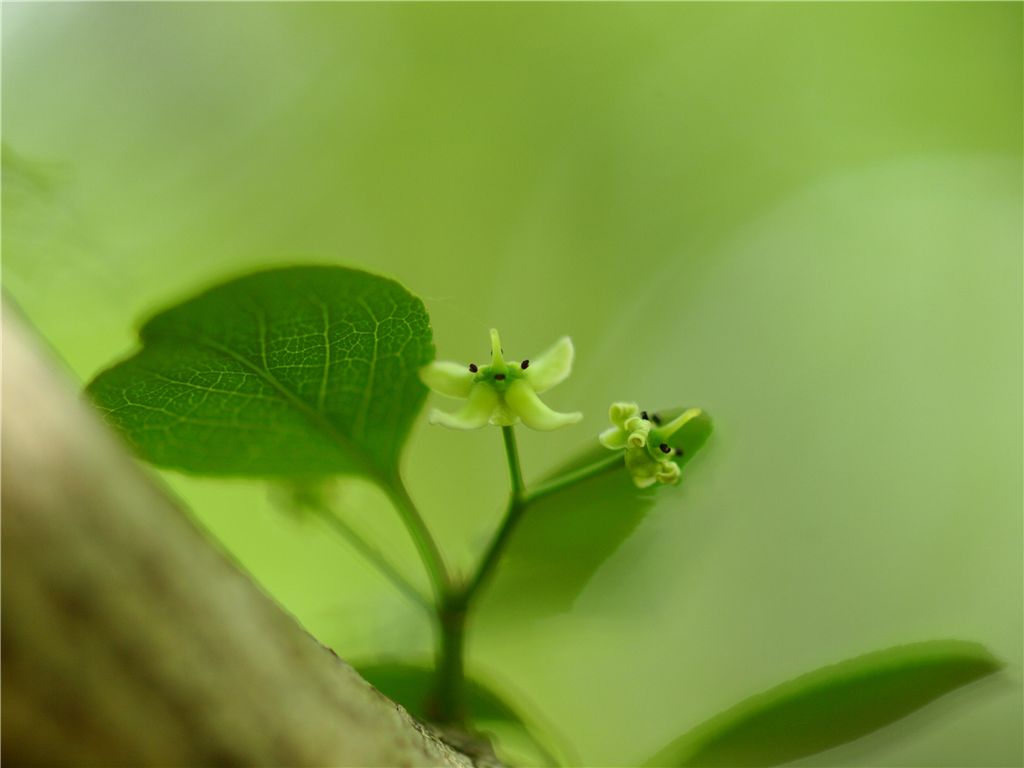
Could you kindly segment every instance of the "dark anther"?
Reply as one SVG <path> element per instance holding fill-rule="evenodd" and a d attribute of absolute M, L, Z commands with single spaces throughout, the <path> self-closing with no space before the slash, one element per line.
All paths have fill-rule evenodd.
<path fill-rule="evenodd" d="M 681 448 L 676 448 L 675 451 L 675 455 L 677 456 L 681 456 L 684 454 L 684 450 Z"/>
<path fill-rule="evenodd" d="M 655 414 L 651 414 L 651 421 L 656 425 L 661 425 L 662 421 L 659 415 Z"/>
<path fill-rule="evenodd" d="M 526 369 L 527 369 L 529 365 L 529 361 L 528 359 L 521 361 L 521 368 L 525 370 Z"/>
<path fill-rule="evenodd" d="M 473 373 L 474 373 L 478 372 L 478 368 L 476 364 L 472 363 L 469 366 L 469 371 Z"/>
<path fill-rule="evenodd" d="M 664 453 L 670 453 L 672 449 L 669 447 L 667 443 L 661 443 L 659 447 L 660 450 Z"/>
<path fill-rule="evenodd" d="M 643 420 L 650 421 L 647 411 L 646 412 L 645 410 L 641 412 L 641 417 Z"/>
<path fill-rule="evenodd" d="M 506 376 L 505 374 L 495 374 L 494 379 L 498 381 L 500 381 L 505 380 Z"/>

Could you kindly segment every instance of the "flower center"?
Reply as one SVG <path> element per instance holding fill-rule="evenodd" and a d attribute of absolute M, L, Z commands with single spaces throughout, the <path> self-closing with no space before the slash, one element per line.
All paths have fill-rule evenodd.
<path fill-rule="evenodd" d="M 478 368 L 474 377 L 474 382 L 488 382 L 496 391 L 504 393 L 514 380 L 524 378 L 523 368 L 516 366 L 510 366 L 504 364 L 483 366 Z"/>

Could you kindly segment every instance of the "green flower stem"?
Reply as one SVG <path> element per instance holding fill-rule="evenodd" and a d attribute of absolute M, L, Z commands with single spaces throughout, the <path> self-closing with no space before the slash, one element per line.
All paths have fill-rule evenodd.
<path fill-rule="evenodd" d="M 512 488 L 504 519 L 491 542 L 474 575 L 463 590 L 463 602 L 467 607 L 479 592 L 496 567 L 515 528 L 529 506 L 539 500 L 587 479 L 623 466 L 622 451 L 617 451 L 591 464 L 576 470 L 568 472 L 541 485 L 531 492 L 527 491 L 523 482 L 513 428 L 504 426 L 503 431 Z"/>
<path fill-rule="evenodd" d="M 532 503 L 592 477 L 624 466 L 622 452 L 616 451 L 594 463 L 552 479 L 532 492 L 527 491 L 523 478 L 513 427 L 501 427 L 510 477 L 510 494 L 504 518 L 473 575 L 461 589 L 450 589 L 445 600 L 439 604 L 438 617 L 440 632 L 437 668 L 437 686 L 429 703 L 432 717 L 439 722 L 461 722 L 465 716 L 464 697 L 464 650 L 467 619 L 474 601 L 496 568 L 519 521 Z"/>
<path fill-rule="evenodd" d="M 472 579 L 460 590 L 452 590 L 438 612 L 440 635 L 437 669 L 437 687 L 429 704 L 433 718 L 440 722 L 460 722 L 464 717 L 464 651 L 466 620 L 472 599 L 498 562 L 505 545 L 525 507 L 523 500 L 525 489 L 513 426 L 503 426 L 502 430 L 511 486 L 509 502 L 505 517 Z"/>
<path fill-rule="evenodd" d="M 392 483 L 382 486 L 392 502 L 415 545 L 430 579 L 435 599 L 435 606 L 442 606 L 448 599 L 452 583 L 442 553 L 400 478 L 396 478 Z"/>
<path fill-rule="evenodd" d="M 616 451 L 591 464 L 563 474 L 539 486 L 524 497 L 524 503 L 529 504 L 560 491 L 577 483 L 623 466 L 623 451 Z"/>
<path fill-rule="evenodd" d="M 525 492 L 525 485 L 523 480 L 514 428 L 510 426 L 503 426 L 502 434 L 509 470 L 511 489 L 511 501 L 521 500 Z"/>
<path fill-rule="evenodd" d="M 462 602 L 468 607 L 497 565 L 517 524 L 527 507 L 525 486 L 522 475 L 515 436 L 513 427 L 503 427 L 502 431 L 508 464 L 510 481 L 510 494 L 505 516 L 473 576 L 463 589 Z"/>
<path fill-rule="evenodd" d="M 314 510 L 331 528 L 337 532 L 361 555 L 384 575 L 395 587 L 415 604 L 429 613 L 432 613 L 433 607 L 430 601 L 391 564 L 384 556 L 364 539 L 345 521 L 334 512 L 325 506 L 314 506 Z"/>
<path fill-rule="evenodd" d="M 466 716 L 464 656 L 467 610 L 459 595 L 452 593 L 447 600 L 438 610 L 439 641 L 436 666 L 437 676 L 436 689 L 425 704 L 431 720 L 438 723 L 463 724 Z"/>

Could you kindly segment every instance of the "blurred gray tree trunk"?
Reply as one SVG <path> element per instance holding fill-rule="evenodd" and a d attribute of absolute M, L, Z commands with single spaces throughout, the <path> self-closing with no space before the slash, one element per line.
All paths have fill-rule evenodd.
<path fill-rule="evenodd" d="M 184 511 L 134 462 L 81 401 L 19 319 L 5 308 L 3 336 L 2 485 L 2 760 L 4 765 L 149 765 L 172 766 L 245 765 L 469 766 L 471 762 L 435 737 L 308 634 L 197 530 Z"/>

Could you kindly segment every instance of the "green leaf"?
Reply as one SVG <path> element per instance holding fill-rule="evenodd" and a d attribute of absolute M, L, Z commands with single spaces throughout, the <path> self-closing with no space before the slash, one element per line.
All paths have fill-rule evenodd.
<path fill-rule="evenodd" d="M 423 706 L 433 687 L 435 676 L 433 669 L 423 664 L 380 661 L 354 665 L 358 672 L 377 689 L 394 701 L 398 702 L 415 717 L 423 721 L 429 720 Z M 533 745 L 546 764 L 557 765 L 561 762 L 554 756 L 548 744 L 552 739 L 536 721 L 529 722 L 489 686 L 480 681 L 466 676 L 466 705 L 473 724 L 498 723 L 510 726 L 523 733 Z"/>
<path fill-rule="evenodd" d="M 917 643 L 874 652 L 808 673 L 746 700 L 712 718 L 677 739 L 645 764 L 652 766 L 774 766 L 835 747 L 890 724 L 948 692 L 999 670 L 1005 665 L 976 643 L 946 640 Z"/>
<path fill-rule="evenodd" d="M 522 613 L 547 615 L 566 611 L 599 567 L 628 538 L 657 503 L 679 502 L 681 487 L 656 486 L 641 490 L 635 486 L 622 464 L 621 468 L 601 474 L 539 500 L 527 510 L 511 540 L 508 549 L 481 604 L 488 613 L 509 617 Z M 683 426 L 670 440 L 671 446 L 685 451 L 676 461 L 683 471 L 681 485 L 686 486 L 688 465 L 712 433 L 712 419 L 705 413 Z M 593 445 L 552 475 L 547 480 L 607 458 L 610 452 L 595 440 Z M 677 408 L 657 412 L 664 421 L 670 420 L 685 409 Z"/>
<path fill-rule="evenodd" d="M 203 474 L 261 476 L 308 476 L 357 472 L 386 482 L 395 476 L 401 447 L 427 393 L 416 373 L 434 354 L 428 317 L 421 301 L 392 280 L 344 267 L 288 267 L 256 273 L 219 285 L 153 317 L 140 329 L 142 348 L 130 358 L 99 374 L 87 389 L 110 423 L 126 436 L 140 456 L 157 465 Z"/>

